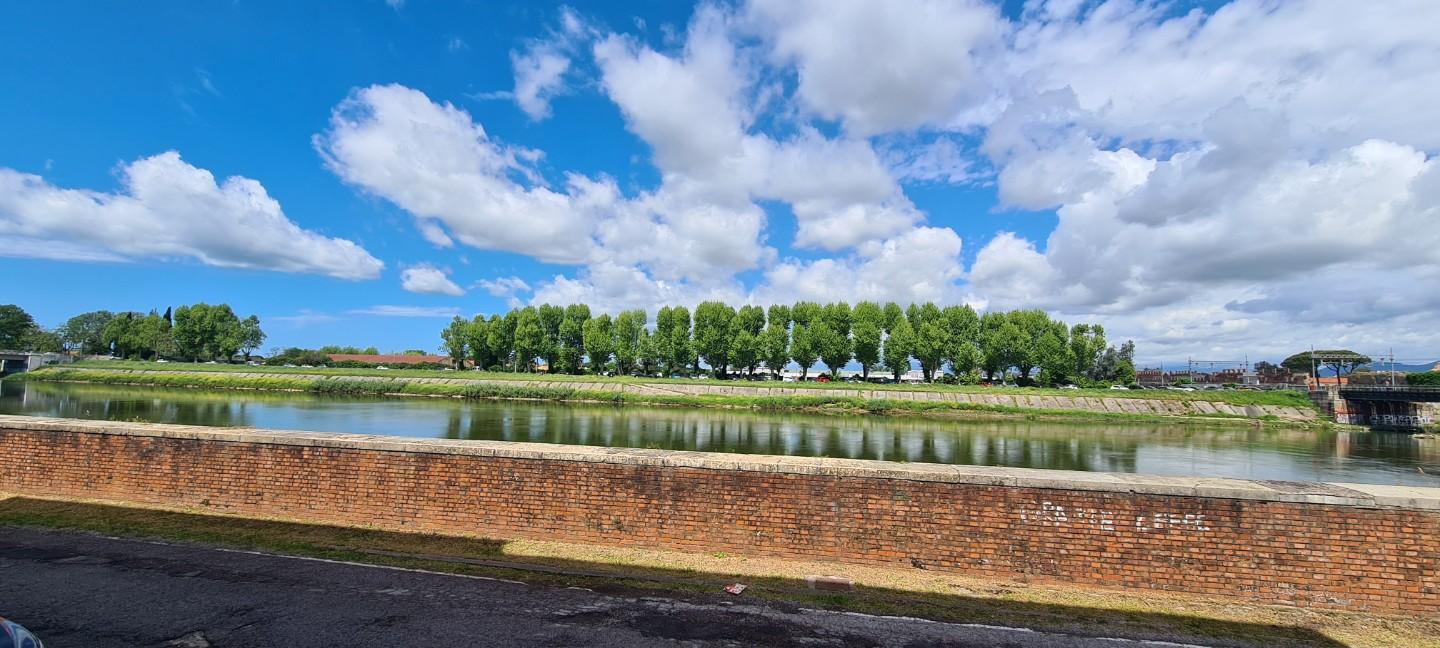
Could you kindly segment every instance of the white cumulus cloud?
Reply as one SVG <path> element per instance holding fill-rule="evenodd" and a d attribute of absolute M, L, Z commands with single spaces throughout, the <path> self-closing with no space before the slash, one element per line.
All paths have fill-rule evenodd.
<path fill-rule="evenodd" d="M 258 181 L 236 175 L 218 183 L 212 172 L 187 164 L 174 150 L 126 164 L 119 168 L 121 187 L 115 192 L 60 188 L 39 177 L 0 167 L 0 249 L 0 253 L 70 260 L 112 261 L 149 258 L 189 258 L 211 266 L 320 274 L 349 280 L 374 279 L 385 265 L 353 241 L 329 237 L 303 228 L 291 221 Z"/>
<path fill-rule="evenodd" d="M 402 288 L 407 291 L 416 293 L 461 296 L 466 292 L 448 277 L 448 272 L 429 264 L 419 264 L 402 271 Z"/>

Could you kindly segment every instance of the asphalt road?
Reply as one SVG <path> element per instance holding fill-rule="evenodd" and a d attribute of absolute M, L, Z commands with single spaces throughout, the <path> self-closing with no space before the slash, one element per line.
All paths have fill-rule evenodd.
<path fill-rule="evenodd" d="M 0 528 L 0 615 L 31 628 L 51 648 L 215 647 L 574 646 L 618 647 L 681 646 L 906 647 L 1110 648 L 1178 645 L 1104 639 L 831 612 L 716 598 L 712 601 L 623 596 L 486 579 L 208 548 L 96 537 L 83 534 Z"/>

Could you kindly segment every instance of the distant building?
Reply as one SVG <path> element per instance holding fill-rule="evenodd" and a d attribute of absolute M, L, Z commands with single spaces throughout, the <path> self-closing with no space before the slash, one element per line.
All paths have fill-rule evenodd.
<path fill-rule="evenodd" d="M 410 365 L 430 363 L 450 365 L 451 360 L 448 356 L 438 355 L 381 354 L 329 354 L 329 358 L 334 362 L 350 361 L 388 366 L 395 365 Z"/>

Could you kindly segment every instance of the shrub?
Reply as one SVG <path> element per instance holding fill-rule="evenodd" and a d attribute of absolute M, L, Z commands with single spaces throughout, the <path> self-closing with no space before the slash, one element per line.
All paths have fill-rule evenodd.
<path fill-rule="evenodd" d="M 1440 371 L 1428 371 L 1430 372 L 1409 373 L 1406 377 L 1406 384 L 1420 386 L 1440 386 Z"/>

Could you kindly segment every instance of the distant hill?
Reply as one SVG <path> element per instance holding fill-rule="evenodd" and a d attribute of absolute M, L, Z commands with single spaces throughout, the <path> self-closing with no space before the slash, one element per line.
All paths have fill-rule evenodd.
<path fill-rule="evenodd" d="M 1431 371 L 1437 363 L 1431 362 L 1420 364 L 1409 364 L 1396 362 L 1394 366 L 1395 371 L 1403 373 L 1426 372 Z M 1361 370 L 1382 371 L 1386 371 L 1390 370 L 1390 364 L 1387 362 L 1375 362 L 1358 368 Z M 1336 373 L 1331 369 L 1323 367 L 1319 369 L 1319 375 L 1323 377 L 1333 377 Z"/>
<path fill-rule="evenodd" d="M 1426 372 L 1432 370 L 1437 363 L 1435 362 L 1430 362 L 1422 364 L 1406 364 L 1397 362 L 1394 365 L 1394 371 L 1407 373 L 1416 372 Z M 1377 371 L 1386 371 L 1390 370 L 1391 366 L 1388 362 L 1375 362 L 1362 368 Z"/>

